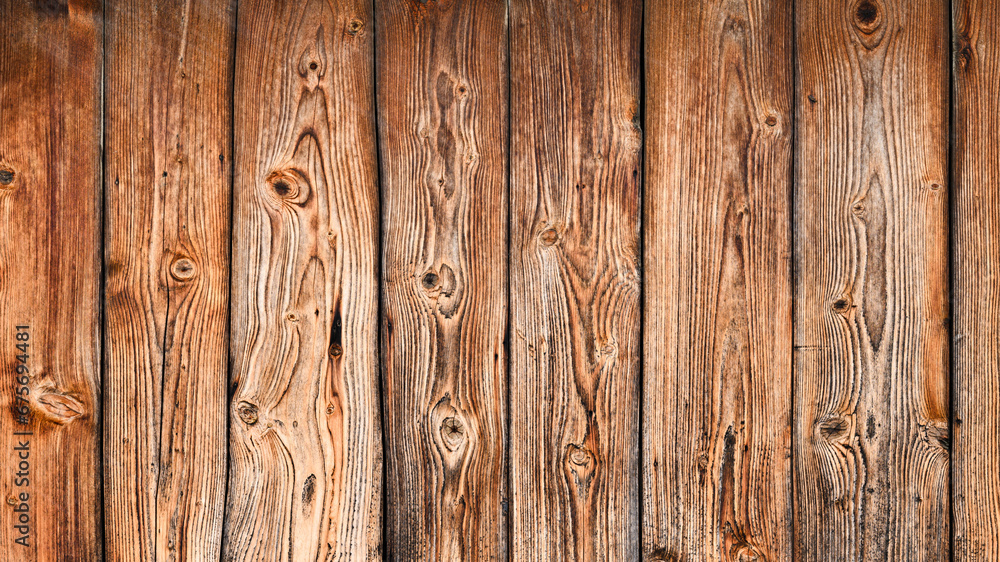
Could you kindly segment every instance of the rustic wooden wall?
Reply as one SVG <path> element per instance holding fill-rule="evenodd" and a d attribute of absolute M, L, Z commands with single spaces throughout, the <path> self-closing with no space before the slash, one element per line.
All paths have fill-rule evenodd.
<path fill-rule="evenodd" d="M 0 561 L 217 560 L 819 561 L 1000 561 L 1000 156 L 1000 6 L 992 0 L 281 0 L 0 0 L 0 390 L 5 408 L 0 418 Z"/>

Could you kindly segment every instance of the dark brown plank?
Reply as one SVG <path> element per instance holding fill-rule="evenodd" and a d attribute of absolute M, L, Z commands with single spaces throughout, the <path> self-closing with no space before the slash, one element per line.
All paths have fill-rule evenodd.
<path fill-rule="evenodd" d="M 219 559 L 224 508 L 227 447 L 226 405 L 227 399 L 230 197 L 232 44 L 235 22 L 234 0 L 198 0 L 184 4 L 163 0 L 109 0 L 106 9 L 105 297 L 104 448 L 105 551 L 110 560 L 212 560 Z"/>
<path fill-rule="evenodd" d="M 515 0 L 511 3 L 511 301 L 510 480 L 512 559 L 528 561 L 557 560 L 592 561 L 637 560 L 639 550 L 639 394 L 639 245 L 641 147 L 640 84 L 641 1 L 605 0 L 583 4 L 570 0 L 542 2 Z"/>
<path fill-rule="evenodd" d="M 227 560 L 380 560 L 382 459 L 379 413 L 377 329 L 378 323 L 378 192 L 374 108 L 372 8 L 368 1 L 327 2 L 319 0 L 276 3 L 266 0 L 241 0 L 236 53 L 234 121 L 235 141 L 232 361 L 231 458 L 225 552 Z"/>
<path fill-rule="evenodd" d="M 387 476 L 387 555 L 389 560 L 506 560 L 505 493 L 506 306 L 507 184 L 506 5 L 500 0 L 463 0 L 423 3 L 406 0 L 380 0 L 377 4 L 377 64 L 383 216 L 383 304 L 382 335 Z"/>
<path fill-rule="evenodd" d="M 646 151 L 643 447 L 643 556 L 649 561 L 791 560 L 790 410 L 792 336 L 791 325 L 790 215 L 792 112 L 792 25 L 790 0 L 712 1 L 700 2 L 660 2 L 646 4 Z"/>
<path fill-rule="evenodd" d="M 953 309 L 953 429 L 952 468 L 954 561 L 968 562 L 1000 559 L 1000 405 L 1000 220 L 1000 159 L 996 156 L 1000 140 L 1000 3 L 984 0 L 956 0 L 953 5 L 954 130 L 953 175 Z"/>
<path fill-rule="evenodd" d="M 795 243 L 795 408 L 794 415 L 796 560 L 947 560 L 949 555 L 948 306 L 947 194 L 948 60 L 947 1 L 923 0 L 901 3 L 878 0 L 804 0 L 797 5 L 797 87 Z"/>
<path fill-rule="evenodd" d="M 100 443 L 100 337 L 101 95 L 102 7 L 99 1 L 39 2 L 7 0 L 0 2 L 0 19 L 5 25 L 0 37 L 0 388 L 4 408 L 0 420 L 0 442 L 4 457 L 0 490 L 5 501 L 0 522 L 0 561 L 97 560 L 101 557 Z"/>

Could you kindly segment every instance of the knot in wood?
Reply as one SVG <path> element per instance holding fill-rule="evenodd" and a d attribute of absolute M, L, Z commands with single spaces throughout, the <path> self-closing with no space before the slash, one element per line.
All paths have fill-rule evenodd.
<path fill-rule="evenodd" d="M 586 468 L 592 463 L 593 455 L 585 446 L 572 444 L 568 448 L 568 453 L 567 457 L 571 465 Z"/>
<path fill-rule="evenodd" d="M 825 440 L 830 441 L 839 440 L 846 436 L 849 432 L 850 425 L 848 420 L 842 416 L 830 415 L 819 420 L 816 425 L 819 433 Z"/>
<path fill-rule="evenodd" d="M 267 176 L 266 181 L 279 199 L 293 200 L 298 198 L 302 189 L 303 177 L 297 171 L 291 170 L 277 170 L 272 172 Z"/>
<path fill-rule="evenodd" d="M 858 216 L 862 216 L 865 211 L 865 207 L 862 201 L 857 201 L 852 206 L 852 213 Z"/>
<path fill-rule="evenodd" d="M 832 309 L 836 312 L 840 314 L 845 315 L 849 312 L 852 307 L 852 303 L 851 299 L 849 295 L 845 295 L 835 300 L 832 304 Z"/>
<path fill-rule="evenodd" d="M 327 416 L 328 415 L 333 415 L 336 411 L 336 406 L 332 404 L 329 404 L 326 409 Z"/>
<path fill-rule="evenodd" d="M 358 19 L 353 19 L 349 22 L 347 30 L 350 35 L 356 35 L 363 29 L 364 25 L 362 21 Z"/>
<path fill-rule="evenodd" d="M 542 231 L 539 236 L 539 240 L 542 245 L 549 247 L 555 245 L 559 241 L 560 237 L 558 231 L 554 228 L 550 227 Z"/>
<path fill-rule="evenodd" d="M 440 430 L 441 436 L 445 446 L 450 451 L 455 451 L 462 443 L 465 439 L 465 431 L 464 426 L 458 418 L 451 416 L 443 419 Z"/>
<path fill-rule="evenodd" d="M 9 185 L 14 182 L 15 175 L 13 170 L 7 169 L 0 169 L 0 184 L 5 186 Z"/>
<path fill-rule="evenodd" d="M 770 115 L 765 119 L 765 123 L 769 126 L 772 127 L 776 125 L 777 125 L 778 120 L 777 119 L 774 115 Z"/>
<path fill-rule="evenodd" d="M 874 49 L 881 41 L 885 33 L 883 10 L 876 0 L 861 0 L 854 5 L 851 16 L 851 20 L 856 31 L 863 45 L 868 49 Z"/>
<path fill-rule="evenodd" d="M 237 411 L 238 415 L 243 422 L 248 425 L 255 425 L 258 421 L 258 409 L 256 405 L 242 400 L 237 407 Z"/>
<path fill-rule="evenodd" d="M 178 281 L 188 281 L 196 276 L 196 267 L 193 261 L 185 257 L 181 257 L 174 260 L 170 267 L 171 276 Z"/>
<path fill-rule="evenodd" d="M 332 357 L 337 358 L 341 356 L 343 352 L 343 350 L 340 344 L 334 343 L 329 347 L 329 353 Z"/>

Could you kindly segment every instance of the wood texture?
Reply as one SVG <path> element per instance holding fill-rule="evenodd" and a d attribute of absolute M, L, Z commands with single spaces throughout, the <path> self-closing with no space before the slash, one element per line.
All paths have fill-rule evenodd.
<path fill-rule="evenodd" d="M 391 560 L 506 560 L 505 426 L 507 286 L 507 179 L 506 5 L 498 0 L 460 0 L 424 3 L 407 0 L 382 0 L 376 4 L 378 37 L 376 45 L 383 214 L 383 374 L 387 475 L 387 557 Z"/>
<path fill-rule="evenodd" d="M 1000 4 L 986 0 L 956 0 L 953 5 L 954 138 L 953 161 L 953 321 L 953 446 L 952 451 L 953 559 L 958 562 L 1000 560 L 1000 435 L 1000 303 L 1000 159 L 996 156 L 1000 140 Z"/>
<path fill-rule="evenodd" d="M 797 5 L 797 89 L 795 241 L 795 410 L 794 415 L 796 560 L 947 560 L 949 556 L 949 395 L 947 190 L 948 18 L 945 1 L 809 0 Z"/>
<path fill-rule="evenodd" d="M 0 559 L 13 561 L 98 560 L 101 552 L 100 451 L 100 360 L 101 88 L 102 11 L 100 2 L 84 1 L 30 3 L 18 0 L 0 1 L 0 20 L 6 23 L 0 38 L 0 376 L 3 410 L 0 420 L 3 471 L 0 486 L 5 501 L 0 519 Z"/>
<path fill-rule="evenodd" d="M 231 462 L 225 552 L 226 560 L 380 560 L 382 451 L 379 414 L 377 338 L 378 306 L 378 194 L 375 134 L 371 4 L 359 1 L 330 3 L 322 0 L 276 3 L 265 0 L 240 2 L 235 85 L 235 178 L 231 433 Z"/>
<path fill-rule="evenodd" d="M 512 560 L 618 561 L 638 559 L 639 465 L 639 308 L 641 115 L 640 80 L 641 3 L 628 0 L 591 2 L 514 0 L 511 4 L 511 258 L 510 491 Z"/>
<path fill-rule="evenodd" d="M 181 4 L 169 1 L 110 0 L 106 6 L 105 301 L 104 407 L 105 551 L 108 560 L 215 560 L 220 556 L 227 456 L 227 403 L 230 200 L 232 40 L 235 29 L 235 1 L 199 0 Z"/>
<path fill-rule="evenodd" d="M 790 408 L 792 332 L 790 246 L 792 43 L 791 1 L 758 0 L 742 2 L 654 3 L 646 6 L 647 146 L 646 150 L 644 350 L 643 473 L 644 478 L 643 555 L 649 561 L 707 560 L 718 561 L 764 560 L 791 561 Z"/>

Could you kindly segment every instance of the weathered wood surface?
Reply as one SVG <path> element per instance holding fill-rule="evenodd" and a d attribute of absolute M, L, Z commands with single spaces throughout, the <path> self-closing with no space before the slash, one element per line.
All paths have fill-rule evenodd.
<path fill-rule="evenodd" d="M 543 3 L 515 0 L 510 5 L 511 223 L 510 519 L 512 560 L 617 561 L 639 558 L 639 308 L 641 140 L 640 117 L 641 2 L 608 0 L 582 4 L 568 0 Z"/>
<path fill-rule="evenodd" d="M 791 560 L 790 452 L 791 326 L 790 212 L 792 112 L 792 25 L 790 0 L 766 0 L 749 2 L 651 3 L 646 12 L 646 147 L 643 456 L 643 553 L 647 560 Z"/>
<path fill-rule="evenodd" d="M 1000 388 L 1000 159 L 996 150 L 1000 143 L 1000 4 L 987 0 L 956 0 L 953 5 L 954 93 L 953 204 L 953 372 L 952 453 L 953 555 L 956 562 L 1000 560 Z"/>
<path fill-rule="evenodd" d="M 797 3 L 797 90 L 795 227 L 795 401 L 793 437 L 795 476 L 795 560 L 947 560 L 949 556 L 949 506 L 948 163 L 948 14 L 945 0 L 925 0 L 901 3 L 879 0 L 807 0 Z"/>
<path fill-rule="evenodd" d="M 100 397 L 101 97 L 102 10 L 100 2 L 87 1 L 31 3 L 17 0 L 0 1 L 0 21 L 6 22 L 0 38 L 0 376 L 3 410 L 0 420 L 2 515 L 0 519 L 0 559 L 9 561 L 94 560 L 101 558 Z M 17 529 L 26 514 L 28 529 Z"/>
<path fill-rule="evenodd" d="M 378 320 L 378 231 L 379 209 L 375 136 L 372 15 L 370 3 L 357 1 L 331 3 L 319 0 L 283 3 L 249 0 L 240 2 L 234 100 L 235 156 L 233 238 L 231 456 L 225 554 L 226 560 L 380 560 L 382 452 L 379 409 L 377 330 Z"/>
<path fill-rule="evenodd" d="M 232 44 L 235 30 L 235 2 L 228 0 L 199 0 L 183 4 L 170 1 L 109 0 L 106 5 L 105 110 L 105 255 L 104 450 L 105 554 L 108 560 L 218 560 L 221 546 L 227 455 L 229 249 L 230 245 Z"/>
<path fill-rule="evenodd" d="M 417 3 L 409 0 L 380 0 L 376 5 L 378 35 L 376 44 L 383 217 L 383 289 L 382 347 L 387 476 L 386 553 L 390 560 L 506 560 L 505 422 L 506 376 L 505 340 L 507 316 L 507 177 L 506 4 L 496 0 Z"/>

